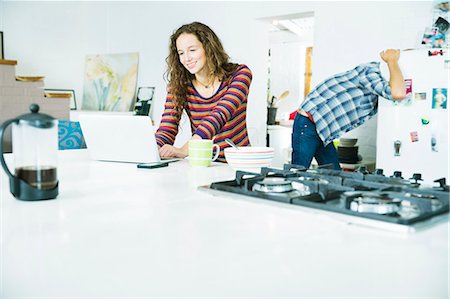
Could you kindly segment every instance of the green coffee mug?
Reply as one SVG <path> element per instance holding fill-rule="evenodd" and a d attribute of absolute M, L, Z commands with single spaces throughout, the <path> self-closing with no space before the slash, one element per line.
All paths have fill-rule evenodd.
<path fill-rule="evenodd" d="M 194 139 L 189 141 L 189 159 L 190 165 L 195 166 L 206 166 L 204 167 L 210 166 L 212 161 L 215 161 L 218 157 L 220 153 L 220 148 L 217 144 L 213 144 L 213 140 L 203 139 Z M 213 158 L 213 156 L 213 148 L 217 149 Z"/>

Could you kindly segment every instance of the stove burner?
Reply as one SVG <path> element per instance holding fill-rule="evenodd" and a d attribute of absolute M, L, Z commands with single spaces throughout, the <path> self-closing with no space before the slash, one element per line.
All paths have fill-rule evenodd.
<path fill-rule="evenodd" d="M 299 182 L 293 181 L 292 184 L 293 188 L 302 196 L 308 195 L 311 194 L 311 190 L 309 186 L 306 185 Z"/>
<path fill-rule="evenodd" d="M 407 200 L 403 200 L 401 203 L 400 209 L 398 212 L 398 213 L 401 217 L 405 219 L 410 219 L 419 216 L 421 212 L 419 206 Z"/>
<path fill-rule="evenodd" d="M 315 177 L 310 177 L 302 176 L 298 178 L 299 180 L 310 181 L 311 181 L 323 184 L 327 184 L 330 182 L 328 181 L 327 180 Z"/>
<path fill-rule="evenodd" d="M 432 208 L 432 210 L 435 210 L 440 208 L 444 205 L 443 204 L 435 195 L 429 194 L 415 193 L 409 192 L 404 194 L 407 197 L 425 199 L 430 200 Z"/>
<path fill-rule="evenodd" d="M 429 194 L 413 193 L 405 193 L 405 196 L 410 197 L 422 198 L 429 199 L 437 199 L 437 197 L 433 195 Z"/>
<path fill-rule="evenodd" d="M 286 180 L 286 179 L 278 177 L 268 177 L 261 180 L 263 181 L 256 182 L 253 186 L 252 190 L 267 193 L 280 193 L 289 192 L 293 190 L 294 189 L 291 182 Z"/>
<path fill-rule="evenodd" d="M 270 194 L 274 194 L 278 196 L 285 196 L 291 198 L 295 197 L 304 196 L 311 194 L 309 187 L 303 184 L 296 182 L 289 181 L 284 178 L 278 177 L 267 177 L 260 181 L 255 183 L 252 188 L 252 191 L 255 191 Z"/>
<path fill-rule="evenodd" d="M 350 204 L 350 209 L 353 211 L 363 213 L 369 213 L 382 214 L 384 215 L 396 213 L 400 210 L 401 199 L 389 197 L 389 195 L 385 193 L 371 192 L 359 192 L 347 191 L 349 192 L 344 192 L 344 196 L 352 197 Z"/>

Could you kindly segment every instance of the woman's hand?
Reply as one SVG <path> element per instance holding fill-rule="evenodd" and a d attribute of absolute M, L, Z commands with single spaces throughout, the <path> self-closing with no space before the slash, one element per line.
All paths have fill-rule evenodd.
<path fill-rule="evenodd" d="M 159 149 L 159 153 L 161 158 L 169 158 L 173 157 L 178 158 L 184 158 L 188 156 L 188 151 L 185 149 L 181 148 L 177 148 L 171 145 L 165 144 Z"/>
<path fill-rule="evenodd" d="M 171 158 L 169 157 L 183 158 L 187 157 L 189 153 L 189 141 L 188 141 L 180 148 L 175 147 L 171 145 L 166 144 L 161 147 L 159 147 L 159 153 L 161 158 Z M 201 139 L 201 137 L 197 135 L 193 135 L 191 139 Z"/>

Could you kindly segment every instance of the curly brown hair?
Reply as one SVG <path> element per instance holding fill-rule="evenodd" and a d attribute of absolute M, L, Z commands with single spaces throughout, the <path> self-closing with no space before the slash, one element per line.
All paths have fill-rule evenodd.
<path fill-rule="evenodd" d="M 175 105 L 175 110 L 174 112 L 177 117 L 181 116 L 183 109 L 187 109 L 187 89 L 196 75 L 190 73 L 182 64 L 180 61 L 176 45 L 176 41 L 181 34 L 191 34 L 195 35 L 202 45 L 205 51 L 206 61 L 205 67 L 209 72 L 209 77 L 216 77 L 222 80 L 227 80 L 238 66 L 238 64 L 230 63 L 230 57 L 226 53 L 219 38 L 207 25 L 198 22 L 194 22 L 182 26 L 175 31 L 170 38 L 169 50 L 169 54 L 166 59 L 167 65 L 167 69 L 165 76 L 168 82 L 168 91 L 172 94 Z"/>

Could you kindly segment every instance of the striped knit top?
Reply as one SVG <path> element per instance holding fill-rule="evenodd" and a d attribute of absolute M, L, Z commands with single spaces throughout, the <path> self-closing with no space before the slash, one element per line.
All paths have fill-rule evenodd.
<path fill-rule="evenodd" d="M 192 123 L 191 125 L 192 135 L 197 134 L 203 139 L 214 139 L 214 143 L 219 145 L 221 152 L 217 161 L 225 162 L 223 149 L 229 146 L 225 141 L 226 137 L 230 139 L 238 146 L 245 146 L 249 145 L 249 141 L 246 123 L 246 117 L 247 99 L 252 78 L 251 70 L 245 65 L 239 65 L 233 75 L 227 80 L 223 80 L 219 88 L 215 94 L 208 98 L 202 97 L 191 83 L 187 90 L 187 107 L 190 113 Z M 173 96 L 169 93 L 166 98 L 165 108 L 162 117 L 160 125 L 156 133 L 156 139 L 159 146 L 166 144 L 173 145 L 176 136 L 178 132 L 178 126 L 180 118 L 175 115 L 175 105 L 173 101 Z"/>

